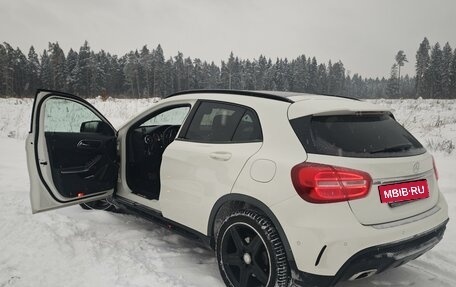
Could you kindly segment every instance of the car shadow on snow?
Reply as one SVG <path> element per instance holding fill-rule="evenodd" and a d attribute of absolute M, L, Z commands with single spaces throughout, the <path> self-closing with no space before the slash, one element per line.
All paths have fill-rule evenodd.
<path fill-rule="evenodd" d="M 203 246 L 199 241 L 182 236 L 174 230 L 166 228 L 154 222 L 129 214 L 122 214 L 91 210 L 83 211 L 78 208 L 73 208 L 59 211 L 65 214 L 87 222 L 93 228 L 92 232 L 101 237 L 111 237 L 121 249 L 112 251 L 116 253 L 126 253 L 131 258 L 124 263 L 133 265 L 141 264 L 153 257 L 159 261 L 160 271 L 170 273 L 187 282 L 187 286 L 225 286 L 219 274 L 215 255 L 213 251 Z M 451 274 L 445 274 L 431 268 L 427 268 L 426 264 L 418 259 L 398 268 L 360 280 L 343 282 L 339 283 L 335 287 L 360 287 L 389 286 L 414 286 L 418 287 L 439 286 L 445 287 L 455 286 L 453 280 L 446 280 L 452 277 Z M 128 245 L 121 245 L 124 240 L 129 241 Z M 107 229 L 99 228 L 101 224 Z"/>

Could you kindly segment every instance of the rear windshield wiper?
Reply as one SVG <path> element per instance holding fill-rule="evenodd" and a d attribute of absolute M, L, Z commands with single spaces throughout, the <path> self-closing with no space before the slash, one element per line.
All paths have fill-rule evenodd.
<path fill-rule="evenodd" d="M 385 148 L 372 151 L 370 151 L 370 154 L 382 153 L 391 152 L 397 152 L 409 150 L 412 146 L 412 144 L 408 143 L 403 143 L 405 144 L 400 144 L 393 146 L 387 147 Z"/>

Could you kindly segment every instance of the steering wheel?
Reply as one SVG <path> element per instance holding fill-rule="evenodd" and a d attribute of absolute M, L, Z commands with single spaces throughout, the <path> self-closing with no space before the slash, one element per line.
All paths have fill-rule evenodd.
<path fill-rule="evenodd" d="M 177 135 L 178 131 L 180 127 L 179 125 L 174 125 L 167 128 L 163 131 L 162 136 L 163 149 L 167 147 L 170 143 L 174 141 L 174 140 Z"/>
<path fill-rule="evenodd" d="M 155 132 L 152 132 L 154 133 L 144 135 L 143 139 L 144 141 L 145 147 L 145 151 L 146 155 L 150 156 L 151 155 L 162 147 L 162 139 L 159 133 Z"/>

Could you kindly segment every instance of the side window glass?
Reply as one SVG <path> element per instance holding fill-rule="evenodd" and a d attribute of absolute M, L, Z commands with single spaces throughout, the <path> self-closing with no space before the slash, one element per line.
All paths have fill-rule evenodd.
<path fill-rule="evenodd" d="M 89 109 L 81 104 L 70 100 L 58 98 L 51 98 L 46 100 L 44 110 L 44 132 L 61 132 L 76 133 L 81 131 L 81 127 L 90 123 L 103 123 L 102 120 Z"/>
<path fill-rule="evenodd" d="M 207 142 L 230 142 L 239 123 L 245 111 L 243 108 L 226 104 L 207 102 L 203 102 L 198 108 L 190 124 L 185 138 L 189 140 Z"/>
<path fill-rule="evenodd" d="M 258 118 L 253 111 L 238 106 L 227 104 L 208 102 L 203 102 L 198 108 L 190 124 L 185 138 L 189 140 L 195 141 L 219 143 L 234 142 L 249 142 L 262 140 L 262 133 Z"/>
<path fill-rule="evenodd" d="M 170 125 L 181 125 L 185 119 L 190 109 L 190 107 L 186 106 L 182 107 L 178 107 L 167 110 L 154 116 L 146 121 L 142 124 L 139 126 L 143 127 L 147 126 Z"/>
<path fill-rule="evenodd" d="M 262 141 L 262 133 L 258 118 L 252 111 L 247 110 L 242 117 L 240 122 L 237 128 L 232 140 L 235 142 L 241 142 Z"/>

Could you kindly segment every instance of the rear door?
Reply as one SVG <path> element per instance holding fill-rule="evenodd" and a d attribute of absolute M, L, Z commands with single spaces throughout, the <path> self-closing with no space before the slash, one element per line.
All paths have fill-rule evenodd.
<path fill-rule="evenodd" d="M 112 126 L 94 107 L 84 100 L 78 97 L 64 93 L 48 91 L 38 91 L 34 102 L 31 129 L 26 141 L 27 161 L 31 187 L 30 194 L 31 204 L 33 213 L 105 198 L 113 193 L 117 175 L 116 150 L 116 131 Z"/>
<path fill-rule="evenodd" d="M 207 232 L 207 224 L 210 212 L 215 202 L 222 196 L 230 192 L 238 176 L 248 159 L 262 147 L 262 136 L 261 127 L 256 113 L 248 107 L 213 101 L 204 101 L 197 104 L 188 117 L 179 135 L 173 143 L 168 146 L 163 155 L 161 170 L 161 178 L 162 186 L 159 200 L 162 212 L 164 216 L 203 233 Z"/>

